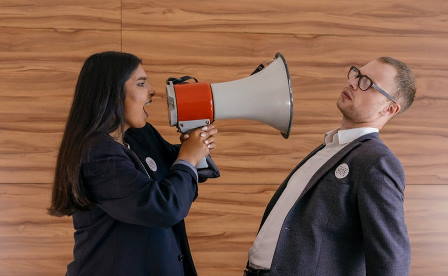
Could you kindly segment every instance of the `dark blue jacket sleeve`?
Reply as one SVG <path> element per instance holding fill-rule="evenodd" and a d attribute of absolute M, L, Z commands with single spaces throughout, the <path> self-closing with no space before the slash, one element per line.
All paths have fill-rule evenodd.
<path fill-rule="evenodd" d="M 400 163 L 394 156 L 381 156 L 374 165 L 368 168 L 366 173 L 362 175 L 358 185 L 357 196 L 357 200 L 366 255 L 366 275 L 399 276 L 408 275 L 410 260 L 410 248 L 406 225 L 404 219 L 404 212 L 403 207 L 405 182 L 404 179 L 404 173 Z"/>
<path fill-rule="evenodd" d="M 147 174 L 138 169 L 122 148 L 118 144 L 113 146 L 109 150 L 94 154 L 90 161 L 82 164 L 83 181 L 89 195 L 97 205 L 112 217 L 122 222 L 152 227 L 169 227 L 179 222 L 186 217 L 196 194 L 197 189 L 196 174 L 186 165 L 176 164 L 170 168 L 168 175 L 161 181 L 157 182 L 149 178 Z"/>
<path fill-rule="evenodd" d="M 220 173 L 219 169 L 214 161 L 211 156 L 212 155 L 208 155 L 206 158 L 206 163 L 207 161 L 208 166 L 207 168 L 197 169 L 198 178 L 198 182 L 200 182 L 200 183 L 204 182 L 209 178 L 216 178 L 220 177 Z M 176 145 L 171 144 L 165 140 L 160 135 L 160 138 L 163 142 L 170 152 L 174 153 L 177 155 L 180 149 L 181 144 L 174 144 Z"/>

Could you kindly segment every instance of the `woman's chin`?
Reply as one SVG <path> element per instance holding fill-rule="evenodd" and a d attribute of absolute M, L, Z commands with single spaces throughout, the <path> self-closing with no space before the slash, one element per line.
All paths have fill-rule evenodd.
<path fill-rule="evenodd" d="M 131 128 L 141 128 L 145 126 L 147 122 L 145 121 L 147 120 L 141 120 L 143 121 L 135 122 L 131 124 L 130 125 Z"/>
<path fill-rule="evenodd" d="M 146 120 L 140 124 L 139 128 L 141 128 L 145 126 L 147 122 L 146 121 Z"/>

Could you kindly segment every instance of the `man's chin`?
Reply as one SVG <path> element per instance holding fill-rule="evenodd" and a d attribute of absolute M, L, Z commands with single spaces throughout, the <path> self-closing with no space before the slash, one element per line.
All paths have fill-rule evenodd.
<path fill-rule="evenodd" d="M 342 105 L 338 99 L 337 106 L 338 110 L 339 110 L 343 117 L 348 119 L 352 118 L 351 114 L 347 111 L 343 105 L 343 103 Z"/>
<path fill-rule="evenodd" d="M 336 103 L 336 105 L 339 111 L 342 113 L 344 112 L 343 109 L 343 105 L 341 97 L 339 97 Z"/>

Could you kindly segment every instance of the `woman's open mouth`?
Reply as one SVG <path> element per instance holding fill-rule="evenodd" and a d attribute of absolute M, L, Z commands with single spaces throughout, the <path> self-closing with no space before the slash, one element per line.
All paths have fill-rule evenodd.
<path fill-rule="evenodd" d="M 144 103 L 143 108 L 143 110 L 147 118 L 149 116 L 148 113 L 145 108 L 149 106 L 152 102 L 152 100 L 148 100 L 148 101 Z"/>

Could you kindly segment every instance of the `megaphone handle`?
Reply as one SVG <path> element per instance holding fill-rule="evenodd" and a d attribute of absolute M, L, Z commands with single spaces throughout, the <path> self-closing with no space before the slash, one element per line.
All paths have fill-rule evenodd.
<path fill-rule="evenodd" d="M 202 119 L 200 120 L 182 121 L 178 123 L 178 130 L 182 133 L 186 133 L 193 129 L 208 125 L 210 124 L 210 120 L 208 119 Z M 208 164 L 205 157 L 197 163 L 196 168 L 199 169 L 208 168 Z"/>
<path fill-rule="evenodd" d="M 197 164 L 196 167 L 197 169 L 201 169 L 208 168 L 208 164 L 206 160 L 206 158 L 201 159 Z"/>

